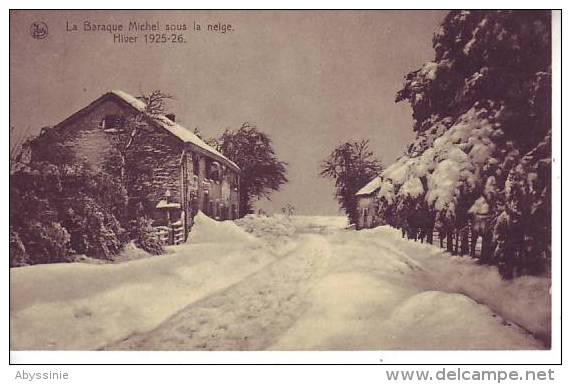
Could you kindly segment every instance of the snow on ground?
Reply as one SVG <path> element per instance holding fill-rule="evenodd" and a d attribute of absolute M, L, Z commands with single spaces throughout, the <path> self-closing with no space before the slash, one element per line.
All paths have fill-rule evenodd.
<path fill-rule="evenodd" d="M 169 248 L 169 254 L 116 264 L 93 265 L 82 263 L 39 265 L 11 269 L 11 296 L 10 305 L 11 327 L 11 348 L 19 350 L 54 349 L 95 349 L 133 333 L 149 331 L 187 305 L 237 282 L 274 260 L 278 256 L 271 248 L 262 248 L 257 240 L 230 223 L 218 223 L 204 217 L 198 220 L 196 226 L 197 244 L 187 244 Z M 202 227 L 208 228 L 208 235 L 201 235 Z"/>
<path fill-rule="evenodd" d="M 344 216 L 293 216 L 291 219 L 293 224 L 296 228 L 296 233 L 309 233 L 330 234 L 335 233 L 346 228 L 349 224 L 347 218 Z"/>
<path fill-rule="evenodd" d="M 377 229 L 340 233 L 329 242 L 334 256 L 329 258 L 328 273 L 314 285 L 309 293 L 308 308 L 292 327 L 268 348 L 274 350 L 436 350 L 543 349 L 545 344 L 530 335 L 530 331 L 543 340 L 548 340 L 550 325 L 550 307 L 549 282 L 546 278 L 524 277 L 508 282 L 501 280 L 493 267 L 478 266 L 468 258 L 452 257 L 437 247 L 401 239 L 399 231 L 382 226 Z"/>
<path fill-rule="evenodd" d="M 544 349 L 549 338 L 550 311 L 549 280 L 544 278 L 524 277 L 508 282 L 501 280 L 494 268 L 476 265 L 470 258 L 452 257 L 437 247 L 401 239 L 398 231 L 385 227 L 359 231 L 346 230 L 347 220 L 341 217 L 280 216 L 272 217 L 248 216 L 236 223 L 217 223 L 199 216 L 194 229 L 194 242 L 171 248 L 172 254 L 113 265 L 60 264 L 11 269 L 11 345 L 13 349 L 93 349 L 101 347 L 113 350 L 325 350 Z"/>
<path fill-rule="evenodd" d="M 156 257 L 155 256 L 136 246 L 135 242 L 133 240 L 127 244 L 121 252 L 113 258 L 110 262 L 115 263 L 119 263 L 136 260 L 152 257 Z M 173 249 L 166 248 L 164 253 L 171 253 Z M 107 262 L 106 260 L 102 262 Z"/>
<path fill-rule="evenodd" d="M 345 231 L 346 220 L 331 218 L 291 217 L 297 231 L 293 241 L 298 245 L 282 257 L 239 283 L 191 305 L 149 333 L 133 335 L 122 342 L 111 345 L 107 349 L 222 350 L 286 350 L 481 349 L 540 349 L 546 347 L 521 327 L 510 322 L 510 316 L 519 320 L 519 324 L 543 329 L 546 319 L 544 310 L 550 306 L 547 291 L 540 290 L 534 294 L 532 285 L 520 292 L 521 298 L 512 296 L 520 284 L 518 279 L 508 283 L 492 278 L 498 274 L 491 268 L 477 266 L 466 259 L 452 258 L 438 248 L 401 239 L 398 231 L 388 228 L 359 231 Z M 468 277 L 470 271 L 478 272 L 475 277 L 492 285 L 485 290 Z M 506 315 L 499 315 L 480 301 L 485 300 Z M 538 314 L 529 314 L 528 304 L 538 309 Z M 450 284 L 455 273 L 459 274 L 456 287 Z M 515 300 L 511 309 L 505 300 Z M 479 298 L 474 300 L 469 293 Z"/>
<path fill-rule="evenodd" d="M 195 244 L 210 243 L 229 243 L 248 244 L 253 245 L 260 244 L 259 240 L 236 225 L 231 221 L 223 221 L 221 222 L 213 220 L 201 212 L 199 211 L 194 220 L 194 225 L 187 241 L 187 243 Z"/>
<path fill-rule="evenodd" d="M 247 232 L 255 236 L 268 240 L 282 240 L 285 238 L 291 238 L 294 234 L 296 230 L 290 217 L 282 215 L 276 215 L 271 217 L 254 215 L 248 215 L 243 218 L 235 221 L 236 224 Z"/>
<path fill-rule="evenodd" d="M 550 291 L 551 283 L 550 279 L 544 277 L 524 276 L 511 280 L 503 280 L 495 266 L 478 265 L 475 259 L 459 256 L 452 256 L 436 246 L 403 240 L 399 231 L 386 227 L 382 227 L 371 231 L 384 239 L 383 244 L 391 243 L 391 249 L 395 251 L 399 250 L 408 254 L 414 255 L 415 259 L 422 264 L 423 268 L 421 279 L 427 287 L 447 292 L 461 293 L 488 307 L 501 316 L 523 327 L 542 340 L 549 340 L 551 332 L 551 298 Z"/>
<path fill-rule="evenodd" d="M 297 319 L 307 308 L 307 295 L 314 281 L 323 275 L 325 261 L 330 257 L 328 243 L 319 235 L 302 235 L 302 240 L 284 256 L 236 284 L 189 306 L 151 332 L 133 335 L 122 341 L 108 346 L 109 350 L 263 350 L 294 324 Z"/>

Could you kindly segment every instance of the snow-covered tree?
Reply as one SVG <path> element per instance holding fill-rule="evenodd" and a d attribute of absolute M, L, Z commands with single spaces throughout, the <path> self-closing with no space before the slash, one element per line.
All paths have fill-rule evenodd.
<path fill-rule="evenodd" d="M 406 76 L 403 87 L 397 94 L 396 101 L 408 101 L 412 107 L 416 137 L 403 156 L 383 173 L 383 177 L 392 183 L 396 195 L 395 208 L 404 218 L 397 224 L 415 237 L 422 225 L 421 220 L 427 217 L 434 217 L 434 227 L 446 240 L 448 251 L 475 255 L 476 238 L 482 238 L 481 262 L 498 264 L 506 277 L 519 273 L 541 273 L 549 256 L 550 178 L 551 74 L 551 24 L 549 11 L 452 11 L 445 18 L 432 39 L 436 58 Z M 537 231 L 527 221 L 535 215 L 544 223 Z M 414 215 L 421 206 L 421 202 L 426 202 L 428 215 Z M 409 191 L 411 185 L 419 185 L 417 180 L 425 180 L 412 197 Z"/>
<path fill-rule="evenodd" d="M 278 190 L 287 182 L 286 171 L 287 163 L 279 160 L 275 152 L 271 138 L 266 134 L 258 130 L 255 125 L 245 122 L 237 131 L 226 130 L 218 139 L 209 141 L 223 154 L 238 165 L 241 169 L 240 180 L 240 217 L 253 212 L 253 203 L 255 198 L 270 198 L 272 192 Z"/>
<path fill-rule="evenodd" d="M 551 258 L 551 138 L 549 133 L 536 147 L 518 160 L 515 166 L 511 168 L 505 183 L 501 206 L 498 210 L 499 214 L 495 221 L 494 238 L 496 245 L 494 257 L 500 268 L 503 276 L 511 277 L 516 274 L 522 274 L 529 273 L 534 274 L 541 273 L 548 269 Z"/>

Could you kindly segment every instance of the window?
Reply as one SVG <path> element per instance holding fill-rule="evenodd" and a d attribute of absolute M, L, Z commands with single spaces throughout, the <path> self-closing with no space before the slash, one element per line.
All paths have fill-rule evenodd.
<path fill-rule="evenodd" d="M 214 181 L 220 181 L 221 176 L 221 172 L 220 165 L 217 161 L 210 161 L 209 178 Z"/>
<path fill-rule="evenodd" d="M 193 171 L 194 175 L 199 176 L 200 168 L 200 164 L 199 157 L 198 155 L 194 155 L 192 156 L 193 166 Z"/>
<path fill-rule="evenodd" d="M 222 176 L 220 164 L 218 162 L 208 158 L 205 158 L 205 178 L 214 181 L 220 181 Z"/>
<path fill-rule="evenodd" d="M 118 131 L 123 129 L 125 125 L 125 117 L 121 115 L 115 114 L 111 114 L 105 116 L 100 125 L 103 130 L 109 132 Z"/>
<path fill-rule="evenodd" d="M 210 178 L 211 168 L 211 160 L 207 158 L 205 158 L 205 173 L 204 175 L 205 179 L 209 179 Z"/>

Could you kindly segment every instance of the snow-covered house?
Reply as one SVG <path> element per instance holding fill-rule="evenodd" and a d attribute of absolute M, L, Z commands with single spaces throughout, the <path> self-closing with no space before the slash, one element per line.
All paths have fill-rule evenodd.
<path fill-rule="evenodd" d="M 376 195 L 382 185 L 383 181 L 382 176 L 378 176 L 373 179 L 356 193 L 357 199 L 358 220 L 357 225 L 357 229 L 368 228 L 374 227 L 378 225 L 377 208 L 378 210 L 378 200 Z"/>
<path fill-rule="evenodd" d="M 72 152 L 75 161 L 85 163 L 95 170 L 117 170 L 123 162 L 130 193 L 130 208 L 136 207 L 155 220 L 153 225 L 165 228 L 177 227 L 178 241 L 186 239 L 192 225 L 192 219 L 198 210 L 217 220 L 233 219 L 239 216 L 239 188 L 240 170 L 238 166 L 187 129 L 176 123 L 174 115 L 151 115 L 143 113 L 146 107 L 144 102 L 122 91 L 110 91 L 48 130 L 56 133 L 59 141 Z M 136 135 L 132 135 L 132 144 L 122 157 L 118 145 L 119 136 L 128 121 L 132 121 L 137 115 L 140 127 Z"/>

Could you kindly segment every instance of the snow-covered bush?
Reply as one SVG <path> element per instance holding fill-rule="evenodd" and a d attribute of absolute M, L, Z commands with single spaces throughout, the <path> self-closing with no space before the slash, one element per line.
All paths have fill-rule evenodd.
<path fill-rule="evenodd" d="M 152 226 L 152 220 L 143 216 L 134 220 L 131 235 L 131 239 L 133 239 L 136 246 L 153 255 L 159 255 L 164 252 L 162 244 L 158 237 L 156 236 L 156 232 Z"/>
<path fill-rule="evenodd" d="M 21 241 L 11 244 L 10 251 L 11 266 L 20 266 L 29 264 L 67 262 L 72 261 L 74 257 L 74 252 L 70 246 L 70 236 L 66 229 L 56 222 L 48 222 L 46 223 L 35 220 L 31 220 L 25 231 L 15 232 L 13 238 L 18 241 L 21 235 Z"/>
<path fill-rule="evenodd" d="M 31 232 L 35 234 L 35 242 L 33 243 L 33 247 L 28 246 L 28 251 L 31 252 L 33 251 L 42 256 L 43 260 L 40 262 L 47 263 L 70 261 L 70 256 L 73 252 L 70 247 L 70 236 L 66 229 L 62 227 L 59 223 L 52 222 L 47 224 L 38 222 L 34 222 L 30 227 Z"/>
<path fill-rule="evenodd" d="M 124 230 L 118 221 L 108 208 L 104 206 L 93 197 L 81 194 L 74 198 L 67 198 L 67 206 L 58 212 L 63 224 L 72 232 L 71 240 L 73 249 L 78 253 L 97 258 L 106 259 L 110 259 L 120 251 L 126 239 Z"/>
<path fill-rule="evenodd" d="M 18 233 L 11 228 L 10 229 L 10 241 L 9 245 L 10 261 L 10 267 L 14 267 L 27 265 L 29 261 L 28 259 L 29 255 L 27 253 L 24 245 Z"/>
<path fill-rule="evenodd" d="M 124 190 L 107 175 L 97 174 L 81 164 L 73 165 L 42 162 L 33 162 L 10 175 L 10 198 L 11 206 L 10 215 L 12 244 L 11 249 L 11 265 L 46 263 L 73 261 L 78 253 L 101 259 L 110 259 L 120 251 L 127 239 L 126 233 L 118 219 L 124 211 L 126 200 Z"/>

